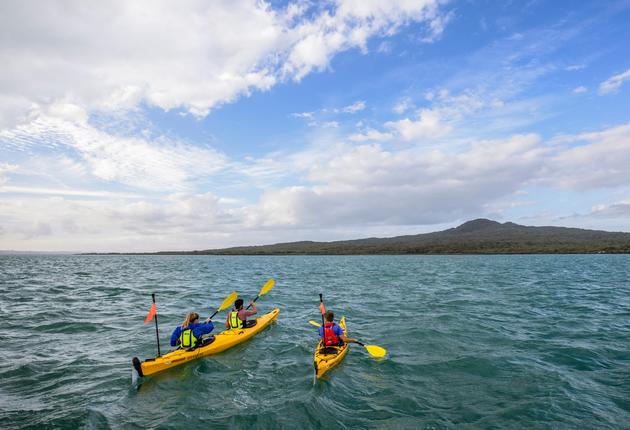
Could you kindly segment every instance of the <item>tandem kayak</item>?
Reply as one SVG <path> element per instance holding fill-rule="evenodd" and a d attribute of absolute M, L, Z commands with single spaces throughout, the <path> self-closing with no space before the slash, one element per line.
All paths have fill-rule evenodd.
<path fill-rule="evenodd" d="M 340 363 L 348 352 L 348 344 L 344 344 L 343 346 L 324 346 L 321 339 L 315 349 L 314 358 L 315 375 L 318 380 L 321 377 L 328 371 Z M 338 325 L 343 329 L 344 334 L 347 336 L 345 317 L 342 317 Z"/>
<path fill-rule="evenodd" d="M 243 342 L 249 339 L 261 331 L 269 325 L 276 319 L 279 313 L 279 309 L 277 308 L 270 312 L 256 319 L 256 325 L 250 328 L 230 329 L 224 331 L 214 336 L 216 338 L 211 343 L 191 350 L 187 349 L 178 349 L 158 357 L 146 360 L 141 362 L 136 356 L 132 361 L 133 367 L 137 373 L 137 376 L 150 376 L 193 360 L 221 352 Z"/>

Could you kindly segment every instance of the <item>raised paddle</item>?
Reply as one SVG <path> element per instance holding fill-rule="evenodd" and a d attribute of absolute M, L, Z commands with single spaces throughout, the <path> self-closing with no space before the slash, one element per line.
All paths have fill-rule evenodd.
<path fill-rule="evenodd" d="M 325 319 L 324 315 L 326 312 L 325 307 L 323 303 L 323 294 L 319 292 L 320 303 L 319 307 L 320 309 L 322 322 L 321 326 L 324 327 L 325 325 Z M 323 330 L 322 339 L 322 345 L 325 345 L 325 330 Z"/>
<path fill-rule="evenodd" d="M 384 357 L 387 353 L 387 350 L 379 346 L 375 345 L 366 345 L 361 342 L 357 341 L 356 343 L 365 348 L 371 356 L 376 358 L 380 358 Z M 315 321 L 311 320 L 307 321 L 312 325 L 317 327 L 321 327 L 321 324 L 320 324 Z"/>
<path fill-rule="evenodd" d="M 227 308 L 233 304 L 236 299 L 237 299 L 238 295 L 236 291 L 233 291 L 222 303 L 220 306 L 208 319 L 212 319 L 217 313 Z"/>
<path fill-rule="evenodd" d="M 256 302 L 259 297 L 264 295 L 270 291 L 274 286 L 275 284 L 275 280 L 273 279 L 269 279 L 262 287 L 259 293 L 253 300 L 253 302 Z M 252 304 L 248 305 L 246 309 L 250 309 L 251 305 Z"/>

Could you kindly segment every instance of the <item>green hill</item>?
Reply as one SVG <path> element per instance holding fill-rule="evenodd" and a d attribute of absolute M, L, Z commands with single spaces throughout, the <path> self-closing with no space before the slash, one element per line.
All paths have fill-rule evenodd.
<path fill-rule="evenodd" d="M 157 254 L 241 255 L 313 255 L 394 254 L 479 254 L 544 253 L 630 253 L 630 233 L 612 232 L 560 227 L 536 227 L 519 225 L 511 222 L 501 223 L 486 219 L 476 219 L 465 223 L 457 227 L 437 232 L 388 238 L 372 238 L 353 240 L 326 242 L 303 241 L 259 246 L 248 246 L 185 252 L 161 252 Z"/>

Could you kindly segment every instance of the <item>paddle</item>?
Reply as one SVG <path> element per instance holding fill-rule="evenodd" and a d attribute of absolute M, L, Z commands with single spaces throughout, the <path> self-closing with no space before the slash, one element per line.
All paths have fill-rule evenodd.
<path fill-rule="evenodd" d="M 259 297 L 264 295 L 270 291 L 273 288 L 275 284 L 275 280 L 273 279 L 269 279 L 262 287 L 258 295 L 253 300 L 253 302 L 256 302 Z M 252 304 L 248 305 L 246 309 L 250 309 L 251 305 Z"/>
<path fill-rule="evenodd" d="M 371 356 L 376 358 L 380 358 L 384 357 L 387 353 L 386 349 L 376 345 L 366 345 L 361 342 L 357 341 L 356 343 L 365 348 Z M 317 327 L 321 327 L 321 324 L 320 324 L 315 321 L 311 320 L 307 321 L 312 325 Z"/>
<path fill-rule="evenodd" d="M 236 299 L 237 299 L 238 295 L 236 291 L 233 291 L 222 303 L 218 309 L 208 318 L 211 319 L 219 312 L 227 308 L 233 304 Z"/>
<path fill-rule="evenodd" d="M 322 293 L 319 293 L 320 303 L 319 307 L 320 309 L 322 322 L 321 326 L 324 327 L 325 325 L 325 319 L 324 315 L 326 312 L 323 302 L 323 297 Z M 323 330 L 322 345 L 325 345 L 325 330 Z"/>

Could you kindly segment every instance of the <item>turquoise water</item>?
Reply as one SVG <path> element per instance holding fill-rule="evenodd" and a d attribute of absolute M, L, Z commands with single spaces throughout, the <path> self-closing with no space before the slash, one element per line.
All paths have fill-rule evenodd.
<path fill-rule="evenodd" d="M 251 257 L 178 256 L 0 256 L 0 427 L 9 428 L 216 428 L 535 429 L 630 429 L 630 255 L 545 255 L 541 256 L 407 256 Z M 154 324 L 143 325 L 154 291 L 157 295 L 162 350 L 166 350 L 170 332 L 190 309 L 207 316 L 234 289 L 251 299 L 270 276 L 277 280 L 276 288 L 258 301 L 261 313 L 280 306 L 280 319 L 252 340 L 217 356 L 202 359 L 132 385 L 130 360 L 134 355 L 143 359 L 156 355 Z M 311 360 L 317 333 L 306 321 L 318 318 L 318 295 L 322 291 L 327 307 L 347 316 L 349 335 L 389 349 L 386 360 L 375 360 L 354 344 L 343 363 L 314 385 Z"/>

